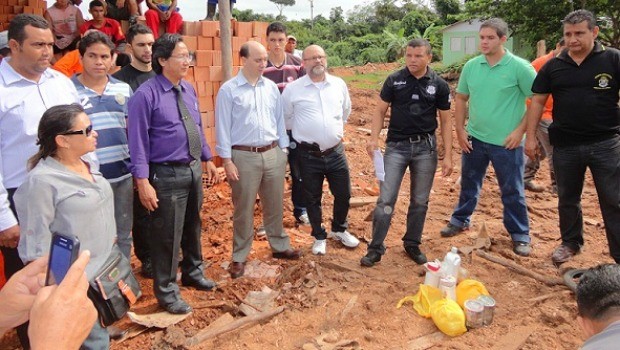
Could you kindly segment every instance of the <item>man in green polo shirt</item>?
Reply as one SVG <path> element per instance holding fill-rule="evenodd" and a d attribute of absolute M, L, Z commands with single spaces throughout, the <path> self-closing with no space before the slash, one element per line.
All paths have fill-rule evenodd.
<path fill-rule="evenodd" d="M 455 103 L 455 123 L 458 142 L 463 151 L 462 156 L 462 177 L 459 201 L 448 224 L 441 232 L 442 237 L 451 237 L 468 228 L 470 224 L 470 219 L 476 205 L 489 162 L 493 165 L 500 188 L 502 202 L 504 206 L 504 225 L 513 240 L 513 252 L 522 256 L 528 256 L 531 252 L 527 210 L 525 201 L 523 175 L 524 165 L 523 136 L 525 129 L 524 113 L 526 108 L 525 101 L 531 94 L 531 87 L 536 74 L 529 62 L 512 54 L 503 46 L 507 39 L 508 28 L 506 23 L 498 18 L 492 18 L 482 23 L 479 33 L 481 55 L 469 60 L 464 67 L 457 87 Z M 466 107 L 468 107 L 469 119 L 465 128 Z"/>

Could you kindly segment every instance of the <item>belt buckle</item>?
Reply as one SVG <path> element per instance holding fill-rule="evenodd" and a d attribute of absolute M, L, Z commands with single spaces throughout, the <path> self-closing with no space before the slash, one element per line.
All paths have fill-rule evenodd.
<path fill-rule="evenodd" d="M 195 160 L 193 160 L 189 162 L 189 166 L 192 166 L 196 164 L 197 160 L 193 159 Z"/>
<path fill-rule="evenodd" d="M 411 143 L 416 143 L 420 142 L 421 138 L 420 135 L 416 135 L 414 139 L 414 137 L 409 137 L 410 144 Z"/>
<path fill-rule="evenodd" d="M 257 153 L 259 152 L 259 148 L 261 147 L 250 146 L 250 152 L 254 152 Z"/>

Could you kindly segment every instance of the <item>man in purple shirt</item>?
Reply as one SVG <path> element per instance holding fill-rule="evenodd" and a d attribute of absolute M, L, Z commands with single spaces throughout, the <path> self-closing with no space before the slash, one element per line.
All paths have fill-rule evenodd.
<path fill-rule="evenodd" d="M 178 253 L 181 247 L 183 259 L 180 263 L 182 275 L 181 283 L 202 290 L 209 290 L 215 287 L 215 283 L 204 277 L 200 242 L 201 230 L 200 212 L 203 199 L 202 184 L 202 170 L 206 172 L 209 179 L 219 180 L 212 156 L 203 134 L 195 89 L 182 78 L 187 74 L 191 57 L 187 47 L 179 34 L 165 34 L 154 43 L 152 65 L 157 76 L 142 84 L 128 102 L 128 137 L 132 169 L 141 203 L 150 213 L 151 252 L 154 278 L 154 293 L 160 305 L 172 314 L 187 314 L 193 309 L 181 298 L 175 275 L 179 266 Z"/>

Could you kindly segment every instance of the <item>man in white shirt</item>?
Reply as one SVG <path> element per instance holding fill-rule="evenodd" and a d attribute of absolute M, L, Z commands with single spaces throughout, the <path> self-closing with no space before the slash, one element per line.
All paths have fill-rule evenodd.
<path fill-rule="evenodd" d="M 39 122 L 44 112 L 52 106 L 79 102 L 76 89 L 68 78 L 50 68 L 50 61 L 53 57 L 54 36 L 45 18 L 29 14 L 19 14 L 10 22 L 8 34 L 11 57 L 3 59 L 0 65 L 0 248 L 4 257 L 5 269 L 4 273 L 7 279 L 24 266 L 16 250 L 20 233 L 12 197 L 15 191 L 23 182 L 27 172 L 26 165 L 29 158 L 37 152 L 37 134 Z M 20 326 L 17 331 L 24 348 L 28 348 L 27 337 L 27 327 Z"/>
<path fill-rule="evenodd" d="M 358 246 L 359 240 L 347 231 L 348 226 L 347 219 L 351 190 L 349 170 L 342 142 L 345 122 L 351 111 L 351 103 L 347 87 L 344 81 L 327 73 L 327 58 L 323 49 L 317 45 L 311 45 L 303 51 L 303 60 L 307 75 L 288 84 L 282 95 L 282 101 L 287 129 L 291 129 L 293 138 L 298 141 L 297 146 L 302 182 L 306 196 L 308 214 L 312 228 L 312 235 L 316 238 L 311 252 L 316 255 L 325 255 L 327 232 L 322 226 L 322 214 L 321 203 L 323 182 L 326 177 L 334 198 L 333 216 L 330 237 L 340 241 L 347 247 L 353 248 Z"/>
<path fill-rule="evenodd" d="M 262 76 L 263 71 L 267 65 L 267 53 L 262 44 L 252 41 L 242 44 L 240 51 L 243 67 L 236 77 L 223 84 L 218 93 L 215 112 L 217 137 L 216 149 L 223 162 L 226 175 L 232 189 L 232 198 L 234 206 L 233 225 L 233 262 L 229 270 L 232 278 L 237 278 L 243 276 L 245 263 L 251 249 L 254 232 L 253 225 L 254 204 L 258 193 L 262 202 L 263 218 L 267 238 L 271 247 L 273 257 L 283 259 L 300 259 L 301 251 L 290 248 L 290 240 L 283 228 L 283 194 L 285 169 L 289 142 L 282 114 L 280 92 L 274 82 Z"/>

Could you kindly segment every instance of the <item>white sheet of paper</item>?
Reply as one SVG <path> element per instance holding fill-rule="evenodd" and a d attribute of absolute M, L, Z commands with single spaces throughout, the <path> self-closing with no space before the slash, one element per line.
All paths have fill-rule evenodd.
<path fill-rule="evenodd" d="M 373 154 L 373 161 L 375 169 L 375 173 L 376 177 L 379 181 L 384 181 L 385 172 L 384 169 L 384 164 L 383 155 L 381 151 L 382 150 L 376 149 Z"/>

